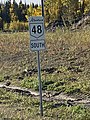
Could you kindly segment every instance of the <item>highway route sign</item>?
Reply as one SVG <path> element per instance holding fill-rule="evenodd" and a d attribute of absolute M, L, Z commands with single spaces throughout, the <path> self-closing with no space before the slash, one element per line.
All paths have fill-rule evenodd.
<path fill-rule="evenodd" d="M 38 51 L 46 49 L 45 48 L 45 39 L 44 24 L 44 18 L 41 16 L 32 16 L 30 17 L 29 18 L 29 25 L 30 39 L 30 49 L 33 51 Z"/>

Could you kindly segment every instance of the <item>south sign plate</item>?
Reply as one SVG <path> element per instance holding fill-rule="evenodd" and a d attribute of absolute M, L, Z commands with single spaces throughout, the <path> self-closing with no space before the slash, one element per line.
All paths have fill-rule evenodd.
<path fill-rule="evenodd" d="M 44 18 L 40 16 L 33 16 L 29 18 L 29 25 L 30 39 L 30 46 L 31 50 L 39 51 L 40 50 L 44 50 L 45 48 L 45 43 L 44 30 Z"/>

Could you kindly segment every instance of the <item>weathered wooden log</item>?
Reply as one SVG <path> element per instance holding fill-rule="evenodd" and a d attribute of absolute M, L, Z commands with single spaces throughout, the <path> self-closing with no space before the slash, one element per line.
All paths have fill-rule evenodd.
<path fill-rule="evenodd" d="M 43 101 L 48 101 L 46 102 L 54 101 L 58 101 L 62 103 L 64 102 L 64 105 L 74 105 L 83 104 L 87 107 L 90 107 L 90 100 L 88 99 L 83 99 L 79 98 L 81 99 L 78 98 L 78 99 L 70 97 L 70 96 L 65 95 L 61 93 L 56 94 L 58 93 L 47 92 L 49 93 L 45 92 L 43 94 L 42 92 Z M 0 88 L 6 89 L 8 91 L 17 92 L 23 95 L 31 96 L 39 99 L 39 92 L 36 92 L 35 90 L 35 92 L 31 90 L 22 88 L 21 87 L 7 86 L 3 84 L 0 84 Z M 49 94 L 48 96 L 46 95 Z"/>

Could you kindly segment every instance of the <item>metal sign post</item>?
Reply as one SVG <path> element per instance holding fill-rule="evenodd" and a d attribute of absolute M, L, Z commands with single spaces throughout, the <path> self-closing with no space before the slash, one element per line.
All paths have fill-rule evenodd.
<path fill-rule="evenodd" d="M 42 15 L 44 18 L 44 5 L 43 0 L 41 0 L 42 11 Z"/>
<path fill-rule="evenodd" d="M 40 115 L 43 116 L 43 112 L 42 97 L 42 89 L 41 76 L 40 61 L 40 57 L 39 52 L 40 50 L 44 50 L 45 49 L 45 45 L 44 30 L 44 7 L 43 0 L 41 0 L 42 10 L 42 16 L 41 17 L 39 16 L 34 17 L 36 16 L 34 16 L 30 17 L 29 20 L 29 24 L 30 38 L 30 47 L 32 51 L 37 51 L 37 55 L 38 67 L 38 74 L 39 86 L 40 100 Z"/>
<path fill-rule="evenodd" d="M 37 51 L 37 55 L 38 63 L 38 76 L 39 84 L 39 88 L 40 100 L 40 113 L 42 117 L 43 115 L 43 111 L 42 98 L 42 89 L 41 76 L 40 63 L 40 58 L 39 51 Z"/>

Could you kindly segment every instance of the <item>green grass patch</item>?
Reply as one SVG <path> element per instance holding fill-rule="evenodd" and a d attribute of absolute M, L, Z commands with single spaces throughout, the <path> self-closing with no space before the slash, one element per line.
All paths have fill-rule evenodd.
<path fill-rule="evenodd" d="M 4 80 L 4 76 L 2 75 L 0 75 L 0 82 L 3 82 Z"/>
<path fill-rule="evenodd" d="M 40 117 L 39 102 L 39 100 L 34 98 L 33 98 L 29 96 L 28 97 L 26 96 L 22 96 L 22 95 L 17 93 L 7 92 L 6 90 L 2 89 L 0 89 L 0 118 L 2 119 L 7 118 L 5 119 L 19 120 L 23 119 L 25 120 L 29 119 L 32 120 L 36 120 L 37 117 L 37 120 L 52 120 L 50 119 L 55 120 L 59 119 L 62 120 L 80 120 L 78 119 L 83 120 L 89 120 L 90 118 L 90 108 L 87 108 L 83 105 L 70 106 L 70 107 L 67 106 L 58 102 L 52 101 L 54 102 L 47 102 L 43 101 L 43 109 L 44 115 L 41 119 Z"/>
<path fill-rule="evenodd" d="M 39 82 L 37 78 L 36 77 L 26 78 L 28 77 L 24 78 L 22 82 L 21 81 L 21 86 L 24 87 L 31 89 L 33 89 L 37 91 L 38 89 L 39 91 Z"/>

